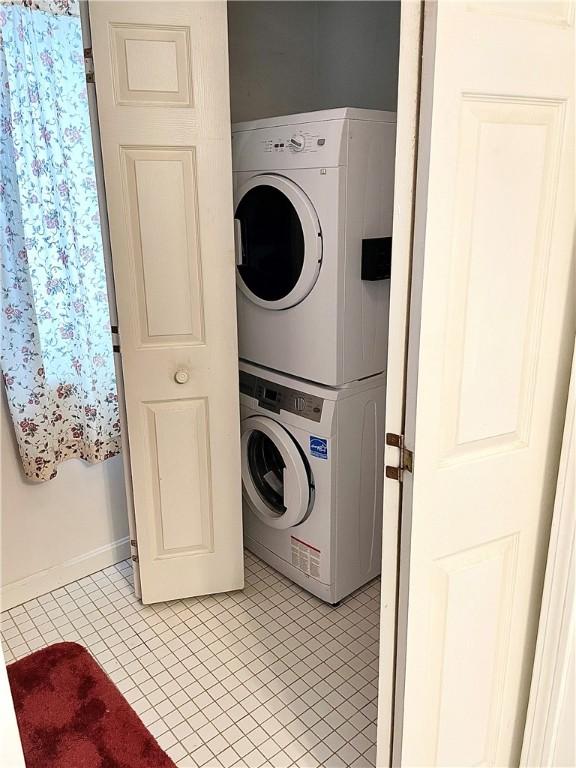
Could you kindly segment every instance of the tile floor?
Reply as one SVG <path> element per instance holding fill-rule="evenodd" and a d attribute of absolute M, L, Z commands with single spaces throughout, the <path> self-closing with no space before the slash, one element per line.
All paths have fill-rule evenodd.
<path fill-rule="evenodd" d="M 2 614 L 3 645 L 7 663 L 51 643 L 67 640 L 79 642 L 89 649 L 178 766 L 235 766 L 280 768 L 326 766 L 371 766 L 375 764 L 379 599 L 379 581 L 372 582 L 336 608 L 328 607 L 246 552 L 246 589 L 239 592 L 144 606 L 133 596 L 131 562 L 125 561 Z"/>

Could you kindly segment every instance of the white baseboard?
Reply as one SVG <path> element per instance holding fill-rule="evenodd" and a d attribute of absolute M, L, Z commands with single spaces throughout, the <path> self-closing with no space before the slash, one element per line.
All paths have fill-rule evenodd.
<path fill-rule="evenodd" d="M 0 590 L 0 605 L 3 611 L 33 599 L 130 557 L 130 548 L 129 537 L 125 537 L 109 544 L 91 551 L 82 555 L 33 574 L 25 578 L 2 586 Z"/>

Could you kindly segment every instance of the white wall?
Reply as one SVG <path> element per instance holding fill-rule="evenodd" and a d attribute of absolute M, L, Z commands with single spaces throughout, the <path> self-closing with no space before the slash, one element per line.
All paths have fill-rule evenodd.
<path fill-rule="evenodd" d="M 122 457 L 118 456 L 101 464 L 91 466 L 76 459 L 63 463 L 55 479 L 39 484 L 27 482 L 22 474 L 4 391 L 0 403 L 1 447 L 1 562 L 2 608 L 6 609 L 96 571 L 129 556 L 128 528 L 123 476 Z"/>
<path fill-rule="evenodd" d="M 238 121 L 291 113 L 346 106 L 392 110 L 396 109 L 399 40 L 400 6 L 399 2 L 328 2 L 249 2 L 234 0 L 228 3 L 231 99 L 232 121 Z"/>

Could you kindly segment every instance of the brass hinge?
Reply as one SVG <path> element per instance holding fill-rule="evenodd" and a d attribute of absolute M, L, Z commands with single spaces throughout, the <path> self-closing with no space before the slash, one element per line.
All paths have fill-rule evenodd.
<path fill-rule="evenodd" d="M 131 547 L 133 551 L 131 557 L 132 561 L 137 562 L 139 562 L 137 540 L 131 538 L 130 543 Z"/>
<path fill-rule="evenodd" d="M 406 448 L 404 435 L 400 435 L 393 433 L 386 433 L 386 444 L 395 447 L 399 448 L 399 465 L 395 467 L 387 465 L 385 471 L 386 477 L 402 482 L 403 480 L 403 475 L 405 471 L 413 472 L 413 463 L 414 461 L 413 452 Z"/>
<path fill-rule="evenodd" d="M 93 58 L 92 48 L 84 48 L 84 59 L 86 79 L 86 83 L 94 83 L 95 81 L 94 63 Z"/>

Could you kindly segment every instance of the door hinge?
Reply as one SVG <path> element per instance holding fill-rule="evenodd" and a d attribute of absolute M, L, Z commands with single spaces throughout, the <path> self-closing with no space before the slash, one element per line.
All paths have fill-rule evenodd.
<path fill-rule="evenodd" d="M 111 325 L 111 331 L 112 341 L 113 353 L 120 353 L 121 351 L 119 337 L 118 326 Z"/>
<path fill-rule="evenodd" d="M 386 445 L 399 448 L 399 465 L 396 467 L 387 465 L 385 469 L 386 477 L 402 482 L 405 471 L 413 473 L 413 465 L 414 459 L 413 452 L 406 448 L 404 435 L 400 435 L 393 433 L 386 433 Z"/>
<path fill-rule="evenodd" d="M 132 551 L 131 557 L 132 561 L 137 562 L 139 562 L 138 551 L 137 540 L 131 538 L 130 543 Z"/>
<path fill-rule="evenodd" d="M 84 58 L 86 81 L 88 83 L 95 83 L 95 76 L 93 56 L 92 48 L 84 48 Z"/>

